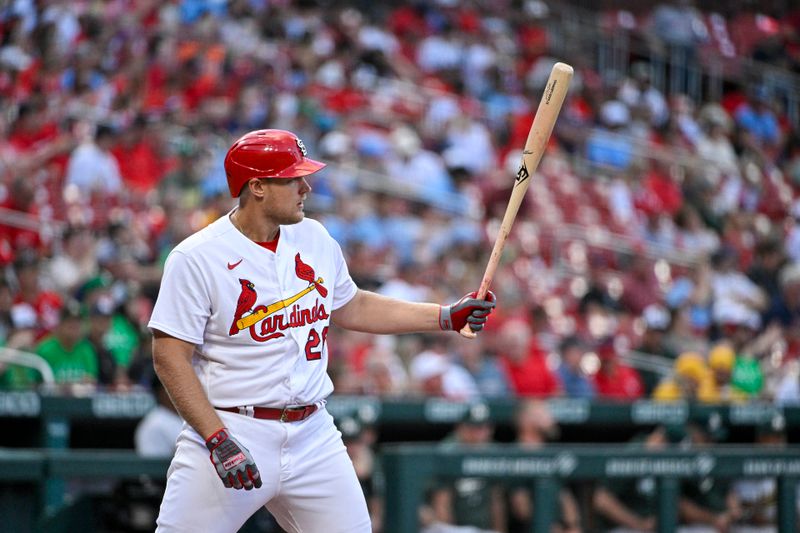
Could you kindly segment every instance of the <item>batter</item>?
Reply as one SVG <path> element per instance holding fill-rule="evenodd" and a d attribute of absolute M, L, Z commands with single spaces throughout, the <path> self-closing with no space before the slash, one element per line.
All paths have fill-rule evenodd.
<path fill-rule="evenodd" d="M 324 404 L 334 387 L 327 374 L 327 335 L 331 321 L 340 327 L 372 333 L 393 334 L 440 330 L 458 331 L 467 323 L 475 333 L 481 330 L 494 306 L 494 294 L 481 301 L 468 294 L 452 305 L 406 302 L 359 289 L 350 276 L 340 248 L 320 223 L 304 217 L 304 202 L 311 189 L 306 177 L 325 166 L 309 158 L 301 140 L 290 131 L 258 129 L 243 136 L 232 145 L 224 160 L 231 196 L 240 200 L 237 208 L 180 243 L 169 255 L 151 321 L 154 368 L 186 424 L 179 437 L 157 523 L 157 532 L 235 532 L 263 505 L 287 532 L 366 533 L 372 531 L 364 497 L 334 421 Z"/>

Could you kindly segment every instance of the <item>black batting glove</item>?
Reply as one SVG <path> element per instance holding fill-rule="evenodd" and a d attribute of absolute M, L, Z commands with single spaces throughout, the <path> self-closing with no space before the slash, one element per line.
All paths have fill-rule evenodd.
<path fill-rule="evenodd" d="M 448 306 L 444 306 L 440 307 L 439 324 L 441 329 L 459 331 L 463 328 L 465 324 L 468 324 L 472 332 L 476 333 L 482 330 L 490 314 L 496 305 L 496 298 L 493 292 L 488 291 L 486 295 L 485 299 L 476 299 L 477 292 L 473 292 L 466 295 L 456 302 Z"/>
<path fill-rule="evenodd" d="M 250 452 L 228 433 L 225 427 L 212 434 L 206 441 L 206 446 L 210 452 L 210 460 L 214 465 L 219 476 L 227 488 L 251 490 L 255 488 L 260 488 L 262 484 L 259 471 Z"/>

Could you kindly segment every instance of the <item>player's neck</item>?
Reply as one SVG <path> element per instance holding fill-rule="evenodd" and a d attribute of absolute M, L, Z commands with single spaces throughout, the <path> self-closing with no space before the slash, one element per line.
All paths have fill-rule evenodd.
<path fill-rule="evenodd" d="M 254 214 L 240 208 L 237 208 L 230 216 L 230 220 L 235 228 L 249 239 L 255 242 L 268 242 L 274 240 L 278 232 L 279 226 L 272 221 L 263 219 L 263 217 L 259 217 Z"/>

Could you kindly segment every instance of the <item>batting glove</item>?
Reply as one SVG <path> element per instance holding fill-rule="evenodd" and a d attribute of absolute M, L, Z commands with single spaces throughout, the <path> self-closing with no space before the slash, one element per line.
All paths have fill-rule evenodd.
<path fill-rule="evenodd" d="M 210 452 L 210 459 L 226 488 L 230 488 L 250 490 L 254 488 L 260 488 L 262 484 L 259 471 L 249 451 L 228 433 L 225 427 L 212 434 L 206 441 L 206 446 Z"/>
<path fill-rule="evenodd" d="M 492 311 L 496 304 L 496 297 L 490 290 L 483 300 L 476 298 L 478 292 L 473 292 L 466 295 L 456 302 L 448 306 L 440 306 L 439 325 L 442 330 L 449 330 L 460 331 L 467 323 L 473 332 L 478 332 L 483 329 L 489 315 Z"/>

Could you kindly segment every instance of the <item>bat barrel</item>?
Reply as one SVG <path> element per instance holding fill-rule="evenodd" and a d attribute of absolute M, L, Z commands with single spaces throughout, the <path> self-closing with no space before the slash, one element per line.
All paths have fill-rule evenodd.
<path fill-rule="evenodd" d="M 477 294 L 479 298 L 484 298 L 490 286 L 508 236 L 532 177 L 542 157 L 567 93 L 568 87 L 573 75 L 573 68 L 566 63 L 558 62 L 553 66 L 531 126 L 523 152 L 521 164 L 516 176 L 507 208 L 497 236 Z M 461 331 L 462 336 L 473 338 L 475 336 L 466 325 Z"/>

